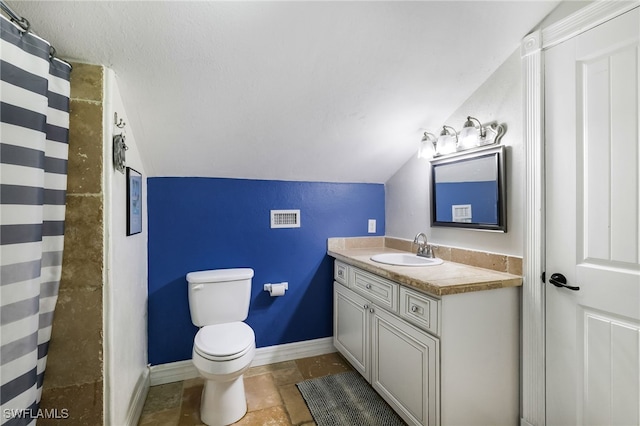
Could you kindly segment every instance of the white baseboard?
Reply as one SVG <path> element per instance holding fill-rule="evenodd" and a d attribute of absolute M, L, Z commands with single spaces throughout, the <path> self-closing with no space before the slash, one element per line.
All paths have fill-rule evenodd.
<path fill-rule="evenodd" d="M 256 354 L 252 363 L 252 367 L 320 355 L 336 352 L 332 337 L 304 341 L 259 348 L 256 349 Z M 150 367 L 150 386 L 152 386 L 195 378 L 199 375 L 191 360 L 185 360 L 171 363 L 156 365 Z"/>
<path fill-rule="evenodd" d="M 199 375 L 191 360 L 186 360 L 164 364 L 154 365 L 150 367 L 150 386 L 154 386 L 158 385 L 186 380 L 198 377 Z"/>
<path fill-rule="evenodd" d="M 257 366 L 287 361 L 326 354 L 336 352 L 333 342 L 333 337 L 328 337 L 319 339 L 291 343 L 259 348 L 256 350 L 256 354 L 251 366 Z"/>
<path fill-rule="evenodd" d="M 126 424 L 128 426 L 134 426 L 138 425 L 148 393 L 150 385 L 150 373 L 149 368 L 145 368 L 141 374 L 135 386 L 130 405 L 127 413 Z"/>

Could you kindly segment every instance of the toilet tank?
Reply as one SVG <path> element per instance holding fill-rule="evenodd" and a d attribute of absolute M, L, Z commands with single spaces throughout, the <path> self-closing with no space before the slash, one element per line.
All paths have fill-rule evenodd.
<path fill-rule="evenodd" d="M 209 325 L 245 320 L 248 315 L 251 293 L 251 283 L 254 272 L 252 268 L 234 268 L 191 272 L 187 274 L 189 306 L 193 324 L 199 327 Z"/>

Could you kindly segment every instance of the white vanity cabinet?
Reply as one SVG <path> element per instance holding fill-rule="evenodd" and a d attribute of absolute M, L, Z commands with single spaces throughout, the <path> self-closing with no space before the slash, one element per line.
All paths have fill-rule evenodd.
<path fill-rule="evenodd" d="M 513 425 L 519 422 L 519 326 L 518 289 L 513 287 L 448 295 L 437 298 L 342 262 L 336 260 L 334 278 L 334 346 L 371 384 L 409 425 Z"/>
<path fill-rule="evenodd" d="M 379 278 L 362 271 L 352 269 L 349 284 L 360 290 L 360 295 L 339 282 L 334 282 L 334 345 L 371 384 L 407 423 L 414 425 L 437 425 L 439 414 L 439 342 L 438 338 L 410 324 L 380 305 L 397 304 L 398 294 L 398 284 Z"/>

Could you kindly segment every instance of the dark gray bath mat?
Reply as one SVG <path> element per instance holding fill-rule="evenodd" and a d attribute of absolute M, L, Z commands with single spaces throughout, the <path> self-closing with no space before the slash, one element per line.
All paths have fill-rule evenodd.
<path fill-rule="evenodd" d="M 354 371 L 342 373 L 304 381 L 296 384 L 306 402 L 315 421 L 318 426 L 401 426 L 407 425 L 366 381 L 360 374 Z"/>

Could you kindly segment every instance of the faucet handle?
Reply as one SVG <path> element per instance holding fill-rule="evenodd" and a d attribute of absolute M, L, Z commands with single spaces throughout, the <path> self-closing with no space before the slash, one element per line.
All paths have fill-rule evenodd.
<path fill-rule="evenodd" d="M 430 244 L 427 244 L 426 246 L 426 250 L 425 257 L 430 258 L 435 258 L 435 253 L 434 255 L 433 249 L 438 248 L 437 246 L 434 246 Z"/>

